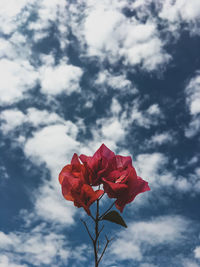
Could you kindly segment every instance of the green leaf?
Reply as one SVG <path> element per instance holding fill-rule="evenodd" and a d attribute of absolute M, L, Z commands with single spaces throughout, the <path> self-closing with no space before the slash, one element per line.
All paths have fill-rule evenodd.
<path fill-rule="evenodd" d="M 117 211 L 111 211 L 109 212 L 101 218 L 103 219 L 101 220 L 107 220 L 111 222 L 115 223 L 127 228 L 127 226 L 125 222 L 121 216 Z"/>

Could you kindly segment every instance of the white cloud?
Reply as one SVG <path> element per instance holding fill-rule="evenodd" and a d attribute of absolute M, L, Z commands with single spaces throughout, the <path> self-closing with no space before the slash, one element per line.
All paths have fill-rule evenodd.
<path fill-rule="evenodd" d="M 65 125 L 61 124 L 47 126 L 38 131 L 34 133 L 33 137 L 27 140 L 24 148 L 25 154 L 29 157 L 33 158 L 36 163 L 46 163 L 49 169 L 53 171 L 58 171 L 65 162 L 70 160 L 74 152 L 78 150 L 79 144 L 75 139 L 78 132 L 77 126 L 68 120 Z"/>
<path fill-rule="evenodd" d="M 59 122 L 64 123 L 65 121 L 57 114 L 53 112 L 51 113 L 46 110 L 39 110 L 35 108 L 29 108 L 27 111 L 26 120 L 34 126 L 36 127 L 40 125 L 45 125 L 54 124 Z"/>
<path fill-rule="evenodd" d="M 8 175 L 7 168 L 3 165 L 2 167 L 0 164 L 0 174 L 1 180 L 6 179 L 10 178 L 9 177 L 9 173 Z"/>
<path fill-rule="evenodd" d="M 24 149 L 25 155 L 31 159 L 36 164 L 40 166 L 44 162 L 50 171 L 50 180 L 44 180 L 41 186 L 33 192 L 31 199 L 34 204 L 33 212 L 26 215 L 26 221 L 29 222 L 42 218 L 47 221 L 55 223 L 60 223 L 64 225 L 71 225 L 74 221 L 74 217 L 76 210 L 72 203 L 68 202 L 62 197 L 61 188 L 58 179 L 58 175 L 62 167 L 71 161 L 72 156 L 74 152 L 80 152 L 80 143 L 76 139 L 78 132 L 78 127 L 70 121 L 66 121 L 57 114 L 55 113 L 48 113 L 47 110 L 39 110 L 35 108 L 28 108 L 25 113 L 23 113 L 17 109 L 5 110 L 1 115 L 3 133 L 6 134 L 10 131 L 15 129 L 15 127 L 23 125 L 23 123 L 31 123 L 34 127 L 43 126 L 43 128 L 41 128 L 32 133 L 32 137 L 27 139 L 23 138 L 21 143 L 19 143 Z"/>
<path fill-rule="evenodd" d="M 164 166 L 167 162 L 168 160 L 166 156 L 160 153 L 153 153 L 151 154 L 142 154 L 138 155 L 134 164 L 136 168 L 138 171 L 139 176 L 140 176 L 151 183 L 149 184 L 153 184 L 156 186 L 157 183 L 159 183 L 159 180 L 157 180 L 158 170 Z"/>
<path fill-rule="evenodd" d="M 95 79 L 95 84 L 100 85 L 103 87 L 101 88 L 105 90 L 105 87 L 110 87 L 115 90 L 120 90 L 120 92 L 128 93 L 127 92 L 134 94 L 138 92 L 138 91 L 132 84 L 130 80 L 128 80 L 124 74 L 117 75 L 113 75 L 106 70 L 100 72 L 99 73 L 96 80 Z"/>
<path fill-rule="evenodd" d="M 116 142 L 118 142 L 124 138 L 126 133 L 125 134 L 125 129 L 123 127 L 122 122 L 121 122 L 116 118 L 112 118 L 107 120 L 102 123 L 102 126 L 101 131 L 104 138 L 108 139 L 112 139 Z"/>
<path fill-rule="evenodd" d="M 25 113 L 24 113 L 19 110 L 15 108 L 16 109 L 7 109 L 2 112 L 0 116 L 0 120 L 2 121 L 1 129 L 4 134 L 8 133 L 10 131 L 14 130 L 16 127 L 21 126 L 25 123 L 28 123 L 35 127 L 48 125 L 52 124 L 61 123 L 64 125 L 66 123 L 64 119 L 62 118 L 57 114 L 53 112 L 51 113 L 46 110 L 41 110 L 34 108 L 28 108 Z M 70 129 L 73 131 L 77 131 L 74 126 Z M 69 122 L 67 122 L 68 126 Z"/>
<path fill-rule="evenodd" d="M 185 267 L 197 267 L 200 265 L 198 263 L 193 261 L 193 260 L 185 258 L 183 258 L 182 261 L 182 266 Z"/>
<path fill-rule="evenodd" d="M 52 182 L 44 181 L 44 184 L 39 189 L 34 191 L 33 197 L 35 206 L 34 207 L 34 212 L 28 216 L 27 221 L 29 224 L 30 222 L 31 217 L 33 222 L 34 221 L 35 217 L 37 221 L 38 217 L 48 222 L 58 223 L 63 225 L 65 227 L 74 224 L 74 217 L 77 211 L 77 208 L 73 206 L 73 203 L 65 200 L 62 195 L 61 188 L 61 187 L 58 181 L 58 173 L 57 176 L 52 178 L 57 181 Z M 36 217 L 34 216 L 37 215 Z"/>
<path fill-rule="evenodd" d="M 183 192 L 187 192 L 191 190 L 192 188 L 192 182 L 190 180 L 183 177 L 181 177 L 177 179 L 175 185 L 177 189 Z"/>
<path fill-rule="evenodd" d="M 173 140 L 172 134 L 168 132 L 163 132 L 165 133 L 157 134 L 156 134 L 153 136 L 152 137 L 149 141 L 150 145 L 151 144 L 161 145 L 167 143 L 174 141 Z"/>
<path fill-rule="evenodd" d="M 190 192 L 193 195 L 200 192 L 200 169 L 198 168 L 194 169 L 194 172 L 187 174 L 187 177 L 183 177 L 179 175 L 176 171 L 171 171 L 167 166 L 168 160 L 167 156 L 161 153 L 153 153 L 149 154 L 139 154 L 136 159 L 133 163 L 137 171 L 138 175 L 142 177 L 145 180 L 149 182 L 151 189 L 157 189 L 168 186 L 182 193 Z M 143 195 L 145 196 L 140 197 L 140 196 L 136 199 L 136 203 L 147 201 L 148 194 Z"/>
<path fill-rule="evenodd" d="M 131 66 L 139 65 L 144 69 L 150 71 L 157 69 L 161 65 L 166 64 L 171 58 L 164 50 L 164 44 L 159 37 L 159 34 L 156 28 L 156 24 L 151 19 L 145 23 L 141 23 L 134 18 L 129 18 L 124 15 L 116 4 L 106 2 L 104 4 L 96 2 L 92 5 L 88 5 L 85 10 L 85 15 L 84 24 L 77 33 L 79 39 L 83 42 L 85 41 L 88 47 L 88 56 L 99 56 L 101 59 L 108 58 L 111 63 L 114 63 L 122 58 L 125 65 L 133 65 Z M 77 26 L 80 27 L 80 20 Z"/>
<path fill-rule="evenodd" d="M 11 243 L 12 245 L 12 239 L 3 232 L 0 232 L 0 247 L 6 246 L 4 247 L 6 247 L 10 245 Z"/>
<path fill-rule="evenodd" d="M 66 93 L 68 95 L 75 91 L 80 91 L 79 82 L 83 72 L 80 68 L 72 65 L 68 65 L 62 62 L 58 65 L 54 66 L 42 66 L 40 69 L 41 91 L 46 94 L 55 95 L 62 93 Z"/>
<path fill-rule="evenodd" d="M 30 264 L 34 264 L 34 266 L 48 265 L 52 265 L 56 264 L 60 267 L 65 260 L 65 264 L 69 257 L 69 253 L 70 249 L 66 245 L 65 236 L 63 235 L 50 232 L 45 233 L 40 227 L 32 228 L 29 232 L 13 232 L 6 234 L 0 231 L 0 236 L 5 236 L 3 237 L 10 241 L 4 244 L 0 242 L 0 247 L 3 254 L 0 257 L 0 266 L 4 267 L 8 266 L 17 267 L 23 267 L 28 266 L 19 264 L 23 261 L 27 262 Z"/>
<path fill-rule="evenodd" d="M 0 267 L 28 267 L 28 266 L 24 264 L 23 265 L 21 264 L 17 264 L 13 262 L 15 262 L 14 258 L 12 263 L 10 260 L 10 256 L 7 256 L 2 254 L 1 256 L 0 254 Z"/>
<path fill-rule="evenodd" d="M 28 43 L 27 42 L 27 37 L 16 31 L 16 32 L 13 33 L 10 38 L 4 39 L 6 38 L 0 38 L 0 58 L 2 58 L 9 59 L 18 63 L 22 60 L 27 60 L 30 53 L 30 48 Z"/>
<path fill-rule="evenodd" d="M 28 25 L 28 29 L 33 30 L 33 38 L 35 42 L 37 42 L 41 39 L 45 38 L 46 37 L 50 34 L 49 30 L 52 26 L 52 24 L 56 24 L 56 27 L 58 31 L 57 34 L 58 39 L 60 43 L 60 46 L 62 49 L 65 48 L 68 43 L 68 37 L 67 39 L 68 31 L 68 19 L 69 21 L 67 9 L 68 7 L 68 2 L 64 0 L 54 0 L 50 1 L 46 0 L 43 0 L 38 3 L 36 2 L 34 8 L 37 13 L 37 19 Z"/>
<path fill-rule="evenodd" d="M 192 165 L 198 162 L 198 156 L 194 156 L 189 160 L 188 165 Z"/>
<path fill-rule="evenodd" d="M 134 243 L 134 242 L 121 239 L 117 239 L 119 240 L 115 240 L 115 242 L 112 246 L 112 254 L 117 255 L 117 258 L 121 260 L 127 260 L 129 259 L 136 260 L 140 261 L 142 258 L 142 253 L 139 246 L 135 244 Z"/>
<path fill-rule="evenodd" d="M 111 108 L 111 112 L 115 115 L 119 114 L 122 110 L 122 108 L 119 102 L 116 98 L 114 98 L 112 99 Z"/>
<path fill-rule="evenodd" d="M 74 221 L 73 217 L 75 214 L 76 210 L 73 206 L 73 204 L 66 201 L 62 196 L 60 185 L 58 181 L 58 175 L 61 170 L 61 168 L 71 161 L 72 156 L 74 152 L 78 152 L 80 145 L 76 140 L 76 138 L 78 131 L 76 125 L 69 121 L 65 121 L 65 125 L 61 124 L 47 126 L 36 132 L 34 134 L 25 144 L 24 151 L 27 157 L 29 157 L 37 164 L 45 163 L 50 171 L 50 181 L 43 181 L 43 185 L 37 190 L 34 193 L 34 212 L 40 217 L 48 221 L 71 225 Z"/>
<path fill-rule="evenodd" d="M 150 128 L 151 125 L 156 125 L 159 121 L 159 119 L 163 116 L 161 111 L 158 105 L 156 104 L 151 105 L 147 110 L 143 111 L 139 111 L 139 101 L 137 98 L 130 106 L 125 105 L 125 106 L 121 105 L 117 98 L 113 97 L 110 105 L 110 109 L 107 111 L 107 115 L 103 118 L 97 120 L 95 125 L 91 129 L 92 134 L 94 139 L 90 142 L 91 148 L 89 151 L 93 150 L 94 147 L 98 148 L 104 142 L 110 149 L 117 150 L 118 146 L 122 146 L 129 131 L 133 123 L 133 127 L 142 126 L 140 127 Z M 126 154 L 130 152 L 123 150 L 117 152 L 122 152 Z"/>
<path fill-rule="evenodd" d="M 25 60 L 13 61 L 6 59 L 1 59 L 0 62 L 0 72 L 2 79 L 1 77 L 0 84 L 0 103 L 3 104 L 11 104 L 16 102 L 20 100 L 24 97 L 24 93 L 31 89 L 36 85 L 37 79 L 37 74 L 34 68 L 29 62 Z"/>
<path fill-rule="evenodd" d="M 0 5 L 0 30 L 5 34 L 9 34 L 13 32 L 17 27 L 26 17 L 27 13 L 25 12 L 23 12 L 23 17 L 21 13 L 21 19 L 19 20 L 18 18 L 19 14 L 23 11 L 24 7 L 28 4 L 28 1 L 26 0 L 14 1 L 16 0 L 1 0 Z M 29 1 L 29 4 L 30 6 L 33 1 L 32 1 L 33 0 Z"/>
<path fill-rule="evenodd" d="M 134 102 L 133 105 L 130 116 L 130 120 L 135 124 L 145 128 L 150 128 L 151 125 L 157 125 L 159 122 L 162 117 L 163 119 L 163 115 L 162 112 L 159 107 L 158 104 L 152 104 L 147 110 L 141 111 L 139 110 L 139 106 L 137 102 L 135 100 L 135 104 Z"/>
<path fill-rule="evenodd" d="M 187 102 L 190 112 L 191 115 L 196 115 L 200 113 L 200 74 L 198 71 L 196 75 L 196 76 L 190 80 L 190 81 L 185 90 L 187 99 L 186 97 Z"/>
<path fill-rule="evenodd" d="M 24 113 L 16 109 L 7 109 L 9 110 L 4 110 L 0 115 L 0 119 L 2 122 L 2 123 L 1 127 L 0 127 L 4 134 L 5 134 L 25 122 L 26 119 Z"/>
<path fill-rule="evenodd" d="M 196 117 L 192 117 L 192 119 L 187 128 L 185 128 L 185 136 L 189 138 L 191 138 L 195 136 L 195 135 L 199 133 L 200 129 L 200 120 L 199 116 L 194 116 Z"/>
<path fill-rule="evenodd" d="M 172 216 L 168 215 L 169 216 L 164 216 L 156 217 L 148 221 L 142 221 L 129 224 L 127 229 L 118 233 L 117 236 L 117 240 L 111 244 L 109 251 L 110 254 L 115 256 L 116 260 L 125 260 L 133 259 L 139 261 L 143 260 L 146 251 L 155 246 L 165 244 L 172 245 L 181 242 L 185 237 L 185 233 L 187 232 L 188 228 L 190 222 L 186 218 L 176 215 Z"/>
<path fill-rule="evenodd" d="M 150 263 L 143 263 L 138 266 L 140 267 L 156 267 L 159 266 L 151 263 Z"/>
<path fill-rule="evenodd" d="M 108 114 L 104 118 L 98 119 L 97 119 L 95 124 L 91 130 L 93 136 L 93 140 L 90 142 L 91 148 L 90 152 L 91 150 L 92 152 L 94 147 L 97 148 L 103 143 L 104 143 L 112 150 L 116 150 L 118 145 L 123 143 L 128 132 L 128 126 L 130 122 L 129 118 L 127 118 L 126 110 L 121 113 L 123 109 L 121 105 L 117 99 L 113 97 L 112 101 L 110 105 L 110 109 L 108 110 Z"/>
<path fill-rule="evenodd" d="M 157 105 L 159 104 L 153 104 L 147 109 L 147 113 L 151 115 L 160 115 L 161 111 L 159 106 Z"/>
<path fill-rule="evenodd" d="M 174 25 L 174 24 L 178 24 L 177 26 L 179 27 L 182 21 L 183 22 L 188 23 L 189 28 L 191 32 L 199 34 L 198 26 L 194 24 L 197 24 L 200 17 L 200 2 L 197 0 L 189 0 L 191 1 L 183 0 L 179 0 L 173 1 L 169 0 L 165 0 L 163 4 L 162 8 L 159 14 L 159 17 L 166 20 L 171 24 Z"/>
<path fill-rule="evenodd" d="M 0 58 L 4 57 L 4 56 L 13 58 L 14 56 L 15 58 L 16 54 L 11 43 L 8 41 L 2 38 L 0 38 Z"/>
<path fill-rule="evenodd" d="M 194 252 L 195 258 L 200 259 L 200 246 L 197 246 L 194 250 Z"/>
<path fill-rule="evenodd" d="M 160 21 L 165 28 L 170 34 L 179 39 L 181 29 L 187 29 L 192 34 L 200 34 L 198 23 L 200 16 L 200 5 L 198 0 L 193 0 L 189 1 L 185 0 L 155 0 L 137 0 L 129 5 L 130 10 L 136 12 L 137 16 L 141 21 L 146 18 L 152 19 L 153 17 L 155 20 L 155 13 L 152 12 L 151 6 L 154 5 L 154 11 L 162 21 Z"/>
<path fill-rule="evenodd" d="M 196 135 L 200 130 L 200 121 L 199 117 L 200 113 L 200 76 L 198 71 L 196 75 L 196 76 L 191 79 L 187 86 L 185 90 L 186 96 L 186 102 L 188 106 L 191 116 L 192 119 L 191 120 L 188 127 L 185 129 L 185 133 L 186 137 L 190 138 Z"/>

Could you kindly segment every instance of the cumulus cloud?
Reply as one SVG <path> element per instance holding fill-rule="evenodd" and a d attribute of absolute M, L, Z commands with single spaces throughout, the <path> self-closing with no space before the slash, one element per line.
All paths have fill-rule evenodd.
<path fill-rule="evenodd" d="M 137 101 L 134 102 L 132 108 L 130 111 L 130 119 L 134 124 L 148 129 L 149 128 L 153 125 L 157 125 L 159 122 L 163 117 L 163 115 L 158 104 L 153 104 L 150 106 L 145 110 L 140 110 L 139 105 Z"/>
<path fill-rule="evenodd" d="M 0 119 L 2 122 L 1 129 L 3 132 L 5 134 L 10 131 L 16 128 L 16 127 L 21 125 L 26 120 L 25 117 L 24 113 L 17 109 L 7 109 L 9 110 L 4 110 L 0 115 Z"/>
<path fill-rule="evenodd" d="M 165 51 L 163 42 L 160 38 L 155 24 L 152 19 L 142 23 L 134 18 L 127 17 L 123 14 L 122 9 L 128 3 L 121 1 L 119 5 L 114 3 L 111 5 L 105 0 L 103 4 L 95 1 L 95 3 L 86 3 L 86 7 L 84 11 L 84 18 L 81 27 L 80 26 L 80 20 L 74 27 L 79 27 L 78 29 L 76 28 L 77 36 L 82 43 L 86 43 L 88 50 L 88 56 L 98 56 L 101 60 L 108 59 L 111 63 L 115 63 L 119 60 L 123 60 L 123 64 L 134 66 L 138 65 L 144 69 L 150 71 L 155 70 L 159 67 L 168 63 L 171 58 Z"/>
<path fill-rule="evenodd" d="M 67 159 L 70 160 L 71 155 L 78 149 L 79 143 L 75 140 L 78 132 L 76 125 L 69 121 L 65 125 L 59 124 L 55 125 L 47 126 L 35 132 L 33 136 L 27 140 L 24 150 L 26 155 L 34 159 L 36 163 L 42 162 L 46 163 L 49 169 L 53 171 L 57 170 L 59 166 L 60 168 L 64 164 Z"/>
<path fill-rule="evenodd" d="M 80 79 L 83 73 L 83 71 L 78 67 L 61 62 L 60 64 L 53 66 L 49 65 L 40 67 L 40 73 L 41 87 L 41 91 L 46 94 L 55 95 L 62 93 L 66 93 L 68 95 L 75 91 L 80 91 L 79 82 Z"/>
<path fill-rule="evenodd" d="M 87 147 L 91 147 L 88 151 L 84 148 L 86 154 L 91 151 L 93 151 L 93 148 L 98 148 L 103 142 L 111 149 L 115 150 L 120 149 L 119 153 L 130 154 L 130 152 L 126 150 L 123 150 L 123 144 L 125 144 L 127 135 L 129 134 L 130 128 L 140 126 L 149 129 L 153 125 L 158 125 L 159 121 L 163 116 L 162 112 L 157 104 L 153 104 L 149 106 L 146 110 L 140 110 L 139 104 L 141 102 L 137 99 L 128 106 L 127 105 L 123 106 L 120 102 L 118 98 L 113 97 L 109 108 L 105 117 L 96 120 L 95 124 L 90 128 L 93 138 L 93 140 L 87 143 Z"/>
<path fill-rule="evenodd" d="M 197 0 L 193 0 L 189 1 L 185 0 L 177 0 L 173 1 L 169 0 L 165 0 L 163 3 L 162 8 L 160 11 L 159 16 L 161 18 L 168 21 L 171 25 L 172 26 L 174 26 L 174 24 L 177 24 L 176 27 L 180 27 L 180 24 L 183 22 L 187 23 L 190 31 L 191 31 L 191 33 L 199 34 L 200 33 L 198 27 L 198 21 L 200 17 L 200 2 Z"/>
<path fill-rule="evenodd" d="M 43 185 L 39 189 L 35 191 L 34 198 L 34 210 L 37 215 L 48 221 L 57 222 L 65 224 L 72 224 L 74 221 L 73 217 L 75 214 L 75 209 L 71 203 L 67 203 L 61 196 L 60 188 L 58 180 L 58 175 L 62 167 L 71 161 L 71 157 L 76 150 L 78 152 L 80 145 L 76 138 L 78 131 L 76 125 L 69 121 L 66 121 L 64 125 L 62 124 L 49 125 L 39 130 L 34 133 L 33 137 L 29 138 L 25 144 L 24 149 L 25 155 L 31 158 L 35 164 L 40 165 L 44 162 L 50 171 L 50 181 L 43 181 Z"/>
<path fill-rule="evenodd" d="M 149 141 L 148 142 L 149 145 L 160 145 L 172 142 L 174 141 L 173 139 L 173 135 L 169 132 L 164 132 L 162 133 L 153 135 Z"/>
<path fill-rule="evenodd" d="M 35 217 L 32 212 L 26 216 L 28 220 L 34 220 L 40 217 L 48 221 L 71 225 L 74 221 L 75 209 L 71 203 L 67 203 L 62 197 L 58 180 L 58 175 L 62 167 L 72 160 L 71 159 L 74 152 L 79 150 L 80 146 L 79 142 L 76 139 L 78 132 L 78 127 L 70 121 L 66 121 L 57 114 L 47 112 L 47 110 L 39 110 L 35 108 L 29 108 L 24 113 L 16 109 L 11 109 L 3 111 L 0 118 L 2 122 L 1 129 L 5 135 L 6 134 L 25 123 L 27 123 L 35 127 L 36 129 L 28 139 L 21 135 L 22 143 L 20 143 L 24 150 L 25 155 L 33 161 L 36 165 L 40 166 L 44 163 L 50 171 L 50 176 L 48 180 L 43 180 L 43 184 L 38 189 L 33 192 L 31 199 L 34 203 L 34 211 Z"/>
<path fill-rule="evenodd" d="M 8 175 L 7 169 L 4 165 L 0 165 L 0 173 L 1 181 L 0 182 L 4 180 L 4 179 L 8 179 L 9 177 L 9 173 Z"/>
<path fill-rule="evenodd" d="M 200 128 L 200 120 L 199 116 L 194 116 L 196 117 L 193 117 L 187 128 L 185 130 L 185 136 L 189 138 L 193 137 L 199 132 Z"/>
<path fill-rule="evenodd" d="M 45 233 L 41 227 L 36 227 L 28 232 L 13 232 L 6 234 L 4 232 L 0 232 L 0 245 L 1 251 L 0 262 L 0 266 L 4 267 L 8 266 L 17 267 L 24 267 L 28 265 L 21 263 L 26 262 L 29 264 L 34 264 L 34 266 L 49 265 L 57 264 L 60 267 L 65 260 L 65 264 L 69 258 L 69 254 L 70 248 L 66 247 L 65 235 L 58 234 L 51 232 L 47 232 Z M 56 260 L 59 258 L 59 261 Z"/>
<path fill-rule="evenodd" d="M 194 252 L 195 258 L 200 259 L 200 246 L 197 246 L 194 250 Z"/>
<path fill-rule="evenodd" d="M 11 0 L 5 1 L 7 0 L 2 0 L 0 3 L 0 25 L 1 32 L 3 32 L 5 34 L 9 34 L 13 32 L 21 22 L 25 20 L 27 16 L 27 13 L 22 11 L 24 11 L 25 6 L 26 8 L 27 6 L 27 0 L 23 0 L 19 1 Z M 22 15 L 21 20 L 19 20 L 16 18 L 20 15 L 19 14 L 23 12 L 23 16 Z M 33 4 L 33 0 L 32 0 L 28 2 L 30 3 L 28 4 Z"/>
<path fill-rule="evenodd" d="M 198 71 L 196 75 L 196 76 L 190 80 L 189 84 L 188 85 L 185 90 L 186 92 L 187 102 L 191 115 L 195 115 L 199 113 L 200 113 L 200 74 Z"/>
<path fill-rule="evenodd" d="M 131 81 L 127 79 L 125 75 L 121 74 L 122 75 L 113 75 L 106 70 L 104 70 L 98 74 L 96 81 L 95 79 L 95 84 L 105 86 L 103 87 L 107 86 L 115 90 L 119 90 L 123 91 L 127 93 L 127 91 L 130 92 L 136 93 L 137 91 L 137 89 L 131 85 Z"/>
<path fill-rule="evenodd" d="M 32 197 L 32 198 L 34 202 L 34 211 L 27 216 L 26 221 L 29 225 L 32 219 L 32 223 L 33 222 L 38 220 L 38 218 L 43 218 L 41 219 L 54 224 L 59 224 L 64 226 L 62 227 L 67 227 L 73 225 L 75 221 L 74 222 L 74 217 L 77 211 L 78 210 L 74 207 L 72 202 L 68 202 L 64 199 L 62 195 L 61 188 L 58 181 L 58 173 L 57 176 L 53 177 L 53 179 L 57 181 L 52 182 L 44 181 L 44 183 L 39 189 L 34 191 Z"/>
<path fill-rule="evenodd" d="M 79 81 L 83 73 L 83 72 L 79 67 L 63 62 L 48 64 L 44 64 L 37 69 L 35 66 L 39 64 L 40 54 L 36 55 L 33 50 L 33 43 L 31 37 L 36 41 L 49 35 L 49 30 L 52 26 L 52 23 L 56 23 L 57 29 L 57 38 L 60 42 L 60 46 L 63 50 L 67 44 L 67 32 L 68 34 L 67 17 L 68 13 L 66 9 L 67 5 L 67 1 L 59 1 L 55 0 L 51 2 L 44 0 L 38 6 L 34 0 L 29 1 L 23 0 L 16 3 L 12 0 L 10 0 L 5 3 L 1 1 L 0 8 L 2 13 L 1 20 L 2 31 L 6 34 L 11 34 L 6 38 L 0 38 L 0 72 L 2 78 L 0 82 L 0 104 L 5 105 L 10 105 L 28 97 L 27 92 L 34 88 L 40 80 L 41 86 L 41 90 L 44 94 L 55 95 L 64 92 L 68 95 L 75 91 L 80 92 Z M 31 30 L 32 34 L 30 35 L 21 32 L 21 26 L 26 29 Z M 37 13 L 37 16 L 33 23 L 31 19 L 27 21 L 28 17 L 30 17 L 33 13 Z"/>
<path fill-rule="evenodd" d="M 182 266 L 185 267 L 197 267 L 200 265 L 198 263 L 193 260 L 187 258 L 183 258 L 182 261 Z"/>
<path fill-rule="evenodd" d="M 198 34 L 200 33 L 198 23 L 200 15 L 200 6 L 198 0 L 193 0 L 189 1 L 185 0 L 164 0 L 166 1 L 160 0 L 137 0 L 131 3 L 127 3 L 126 7 L 128 7 L 131 11 L 135 13 L 137 17 L 141 21 L 147 18 L 151 19 L 155 19 L 159 18 L 159 22 L 166 31 L 171 34 L 175 37 L 180 37 L 180 31 L 184 29 L 188 30 L 192 35 Z M 154 5 L 154 9 L 150 8 Z"/>
<path fill-rule="evenodd" d="M 7 41 L 6 39 L 0 38 L 0 58 L 5 57 L 3 56 L 14 58 L 16 55 L 15 50 L 14 50 L 12 45 L 11 42 Z"/>
<path fill-rule="evenodd" d="M 23 264 L 17 264 L 15 263 L 15 259 L 13 259 L 13 262 L 11 261 L 10 256 L 2 255 L 0 255 L 0 267 L 27 267 L 27 265 Z"/>
<path fill-rule="evenodd" d="M 185 233 L 187 232 L 188 228 L 190 222 L 185 218 L 177 215 L 171 216 L 165 216 L 155 217 L 148 221 L 141 221 L 129 224 L 126 231 L 122 231 L 117 234 L 117 238 L 110 248 L 109 253 L 114 256 L 116 260 L 134 260 L 139 261 L 144 260 L 146 252 L 152 249 L 157 246 L 160 246 L 166 244 L 172 246 L 181 242 L 185 237 Z"/>
<path fill-rule="evenodd" d="M 33 39 L 36 43 L 40 41 L 44 38 L 49 36 L 50 34 L 51 27 L 56 24 L 57 33 L 58 34 L 54 36 L 55 39 L 56 37 L 59 42 L 61 50 L 62 49 L 64 49 L 68 43 L 68 39 L 67 36 L 69 31 L 68 30 L 68 25 L 69 15 L 67 11 L 68 7 L 68 2 L 64 0 L 53 0 L 51 1 L 43 0 L 39 3 L 35 2 L 34 8 L 31 10 L 37 13 L 37 19 L 29 23 L 28 28 L 29 30 L 33 31 Z"/>
<path fill-rule="evenodd" d="M 32 65 L 27 60 L 13 61 L 12 61 L 8 59 L 4 58 L 0 60 L 0 69 L 1 77 L 2 77 L 0 81 L 0 103 L 3 104 L 11 104 L 16 102 L 22 99 L 27 91 L 31 89 L 36 85 L 38 76 L 37 73 Z"/>
<path fill-rule="evenodd" d="M 167 167 L 167 162 L 168 164 L 169 158 L 165 154 L 156 152 L 154 153 L 139 154 L 136 158 L 134 162 L 134 167 L 135 165 L 138 175 L 140 176 L 149 182 L 151 188 L 154 190 L 164 187 L 169 187 L 172 189 L 178 190 L 178 192 L 183 193 L 192 192 L 191 195 L 199 194 L 200 190 L 200 170 L 198 167 L 194 169 L 194 171 L 187 174 L 187 178 L 177 173 L 175 169 L 171 170 Z M 139 195 L 136 200 L 136 203 L 141 203 L 147 201 L 148 193 L 145 198 L 145 194 L 141 199 Z"/>
<path fill-rule="evenodd" d="M 64 123 L 64 119 L 62 119 L 57 113 L 51 112 L 53 113 L 46 111 L 48 110 L 39 110 L 35 108 L 28 108 L 27 111 L 26 117 L 26 121 L 30 123 L 34 126 L 37 127 L 43 125 L 43 126 L 46 125 L 54 124 L 59 122 Z"/>
<path fill-rule="evenodd" d="M 191 115 L 191 120 L 188 127 L 185 130 L 185 135 L 190 138 L 194 136 L 199 132 L 200 128 L 200 84 L 200 74 L 198 71 L 195 76 L 190 80 L 185 90 L 186 96 L 186 102 L 188 106 L 189 111 Z"/>
<path fill-rule="evenodd" d="M 158 175 L 160 169 L 164 169 L 163 168 L 168 161 L 168 159 L 164 154 L 155 152 L 156 153 L 148 154 L 139 154 L 136 159 L 135 163 L 134 163 L 141 177 L 142 177 L 146 180 L 149 181 L 150 185 L 155 186 L 155 187 L 159 185 L 159 182 L 161 182 L 160 177 L 162 176 Z M 170 180 L 170 176 L 169 178 L 168 176 L 169 180 L 168 183 Z M 172 182 L 173 180 L 171 176 Z"/>
<path fill-rule="evenodd" d="M 65 120 L 62 118 L 56 113 L 52 112 L 53 113 L 46 111 L 48 110 L 40 110 L 32 107 L 27 109 L 25 113 L 15 108 L 13 109 L 6 109 L 2 112 L 0 116 L 0 120 L 2 121 L 1 127 L 0 127 L 3 133 L 5 134 L 11 131 L 15 130 L 16 127 L 21 126 L 25 123 L 31 124 L 32 126 L 36 127 L 48 125 L 52 124 L 61 123 L 65 124 Z M 74 129 L 76 128 L 71 127 Z"/>

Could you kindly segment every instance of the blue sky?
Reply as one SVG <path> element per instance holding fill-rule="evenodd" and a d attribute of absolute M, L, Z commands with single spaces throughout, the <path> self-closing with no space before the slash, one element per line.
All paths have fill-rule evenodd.
<path fill-rule="evenodd" d="M 0 7 L 0 185 L 0 267 L 65 266 L 93 266 L 93 257 L 91 243 L 79 218 L 84 218 L 92 226 L 84 211 L 76 208 L 62 197 L 58 176 L 62 167 L 70 162 L 73 153 L 92 155 L 103 142 L 117 154 L 132 156 L 133 162 L 139 176 L 149 182 L 152 191 L 137 196 L 133 203 L 126 206 L 123 216 L 128 226 L 126 230 L 109 222 L 105 223 L 105 233 L 116 238 L 106 252 L 102 266 L 113 267 L 129 266 L 136 267 L 200 267 L 200 214 L 199 210 L 200 192 L 199 142 L 200 122 L 200 4 L 199 0 L 139 0 L 134 1 L 124 0 L 78 0 L 74 1 L 56 0 L 19 0 L 1 0 Z M 111 201 L 105 198 L 100 209 L 104 210 Z M 106 241 L 102 235 L 102 244 Z"/>

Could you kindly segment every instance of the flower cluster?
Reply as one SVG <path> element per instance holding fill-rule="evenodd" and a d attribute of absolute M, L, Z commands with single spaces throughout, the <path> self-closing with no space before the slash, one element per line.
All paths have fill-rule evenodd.
<path fill-rule="evenodd" d="M 116 155 L 103 144 L 102 144 L 92 157 L 84 155 L 80 155 L 74 154 L 70 164 L 65 166 L 59 174 L 59 181 L 62 187 L 62 194 L 66 200 L 73 201 L 75 206 L 84 208 L 88 215 L 90 215 L 90 205 L 98 199 L 102 194 L 106 193 L 109 198 L 116 198 L 115 205 L 122 213 L 125 205 L 133 201 L 137 194 L 150 190 L 148 183 L 141 178 L 137 176 L 135 169 L 132 165 L 132 161 L 130 156 L 124 157 L 125 156 Z M 102 185 L 104 190 L 94 190 L 92 186 L 99 186 Z"/>

